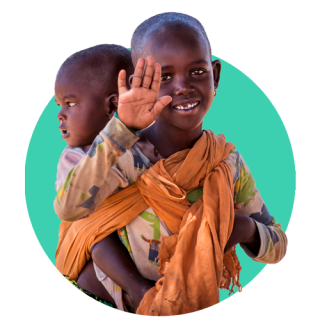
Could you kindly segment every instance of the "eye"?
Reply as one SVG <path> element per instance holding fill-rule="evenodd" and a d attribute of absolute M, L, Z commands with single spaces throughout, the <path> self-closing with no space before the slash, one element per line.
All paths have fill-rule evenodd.
<path fill-rule="evenodd" d="M 70 107 L 72 107 L 77 104 L 72 102 L 67 102 L 67 105 Z"/>
<path fill-rule="evenodd" d="M 161 76 L 161 81 L 167 81 L 172 79 L 172 76 L 164 74 L 164 75 Z"/>
<path fill-rule="evenodd" d="M 191 71 L 191 75 L 201 75 L 207 71 L 204 69 L 197 69 L 199 68 L 195 69 Z"/>

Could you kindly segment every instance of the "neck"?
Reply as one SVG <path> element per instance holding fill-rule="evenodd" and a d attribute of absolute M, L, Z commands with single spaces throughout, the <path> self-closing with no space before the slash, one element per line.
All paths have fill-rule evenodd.
<path fill-rule="evenodd" d="M 182 130 L 164 121 L 159 117 L 154 124 L 145 131 L 145 136 L 148 142 L 152 144 L 153 148 L 159 155 L 159 159 L 163 158 L 167 158 L 175 153 L 192 147 L 201 136 L 202 134 L 202 123 L 194 129 L 190 130 Z"/>

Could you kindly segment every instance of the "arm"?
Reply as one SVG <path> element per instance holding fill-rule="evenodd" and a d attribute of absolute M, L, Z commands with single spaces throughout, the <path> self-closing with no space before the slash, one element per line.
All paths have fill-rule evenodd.
<path fill-rule="evenodd" d="M 126 149 L 132 146 L 139 139 L 131 132 L 115 117 L 111 120 L 95 139 L 88 152 L 75 158 L 70 162 L 70 154 L 63 154 L 59 162 L 58 168 L 57 185 L 61 184 L 61 176 L 67 173 L 60 171 L 67 165 L 70 169 L 63 183 L 58 190 L 57 195 L 54 201 L 54 208 L 59 218 L 65 221 L 74 221 L 87 216 L 94 212 L 102 201 L 113 193 L 118 187 L 125 187 L 129 185 L 128 181 L 121 172 L 115 165 L 121 157 L 125 162 L 128 155 L 125 156 Z M 70 148 L 70 151 L 75 149 Z"/>
<path fill-rule="evenodd" d="M 233 171 L 235 184 L 235 203 L 240 205 L 240 209 L 236 210 L 234 229 L 230 239 L 238 242 L 244 250 L 247 255 L 256 261 L 264 263 L 277 263 L 283 258 L 286 252 L 287 240 L 285 233 L 281 229 L 281 227 L 270 214 L 256 187 L 252 174 L 241 156 L 237 151 L 233 150 L 228 156 L 227 161 Z M 239 236 L 238 240 L 235 236 Z"/>

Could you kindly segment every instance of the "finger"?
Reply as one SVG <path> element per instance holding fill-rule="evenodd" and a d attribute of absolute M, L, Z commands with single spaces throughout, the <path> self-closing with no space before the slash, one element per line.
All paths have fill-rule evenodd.
<path fill-rule="evenodd" d="M 147 61 L 144 75 L 143 79 L 142 84 L 143 87 L 149 89 L 150 85 L 152 81 L 153 75 L 154 64 L 154 60 L 152 56 L 149 56 L 147 59 Z"/>
<path fill-rule="evenodd" d="M 141 85 L 144 68 L 145 63 L 145 59 L 141 58 L 138 61 L 135 69 L 133 78 L 132 83 L 132 88 L 140 87 Z"/>
<path fill-rule="evenodd" d="M 172 101 L 172 97 L 170 96 L 164 96 L 160 98 L 159 98 L 154 105 L 151 111 L 152 111 L 154 116 L 154 120 L 156 119 L 163 109 L 166 106 Z"/>
<path fill-rule="evenodd" d="M 161 68 L 160 64 L 156 63 L 155 65 L 153 78 L 151 86 L 151 89 L 157 93 L 159 92 L 161 77 Z"/>
<path fill-rule="evenodd" d="M 118 78 L 118 87 L 119 95 L 121 95 L 128 91 L 127 87 L 126 86 L 126 72 L 125 70 L 121 70 L 119 73 Z"/>
<path fill-rule="evenodd" d="M 234 209 L 241 209 L 241 205 L 239 204 L 234 203 Z"/>

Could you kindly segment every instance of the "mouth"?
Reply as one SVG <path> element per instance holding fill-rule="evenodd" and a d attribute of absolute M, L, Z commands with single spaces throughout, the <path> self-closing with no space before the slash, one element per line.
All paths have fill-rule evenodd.
<path fill-rule="evenodd" d="M 176 111 L 185 115 L 186 114 L 191 114 L 197 110 L 199 106 L 200 102 L 201 101 L 197 101 L 189 102 L 191 101 L 184 103 L 183 103 L 173 106 L 173 109 L 177 110 Z"/>
<path fill-rule="evenodd" d="M 70 135 L 69 131 L 63 129 L 59 129 L 61 130 L 61 137 L 64 139 L 68 138 Z"/>

